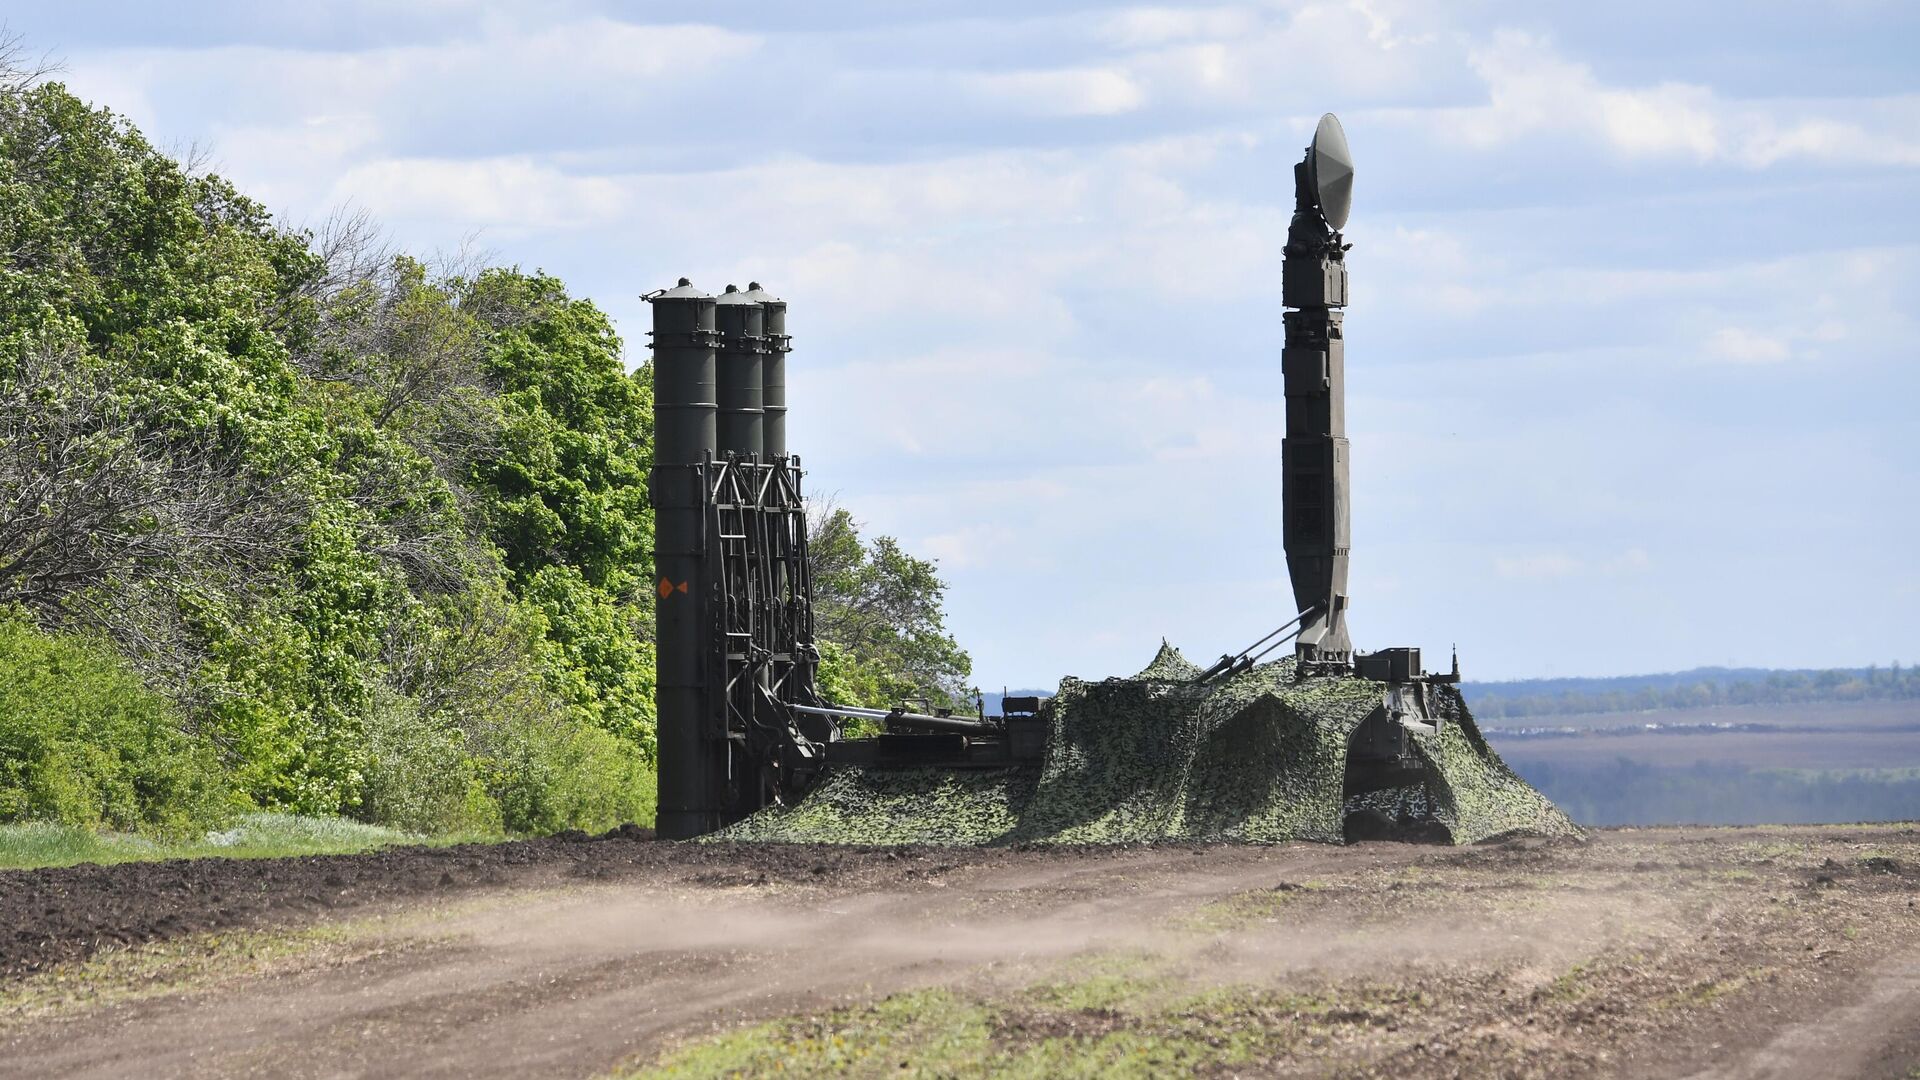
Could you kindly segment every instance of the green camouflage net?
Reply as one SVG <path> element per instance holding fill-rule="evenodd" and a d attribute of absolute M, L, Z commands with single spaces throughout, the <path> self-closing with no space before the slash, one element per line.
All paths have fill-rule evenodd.
<path fill-rule="evenodd" d="M 1435 686 L 1429 698 L 1441 719 L 1439 735 L 1412 737 L 1433 778 L 1426 784 L 1346 798 L 1344 788 L 1348 737 L 1382 701 L 1382 685 L 1350 676 L 1296 678 L 1291 657 L 1199 686 L 1190 681 L 1200 670 L 1165 643 L 1151 665 L 1135 677 L 1091 682 L 1067 678 L 1041 713 L 1049 728 L 1043 763 L 996 769 L 837 768 L 795 807 L 768 809 L 709 837 L 718 840 L 876 844 L 1116 844 L 1150 842 L 1343 842 L 1350 814 L 1363 813 L 1395 832 L 1466 844 L 1505 835 L 1576 835 L 1579 831 L 1565 815 L 1511 771 L 1485 743 L 1454 686 Z"/>

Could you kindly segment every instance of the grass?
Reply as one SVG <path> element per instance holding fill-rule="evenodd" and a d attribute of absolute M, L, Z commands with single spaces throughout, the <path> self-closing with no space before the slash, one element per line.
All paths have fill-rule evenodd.
<path fill-rule="evenodd" d="M 1575 964 L 1552 981 L 1544 992 L 1544 996 L 1552 1000 L 1568 1002 L 1576 1002 L 1586 997 L 1591 991 L 1589 980 L 1593 973 L 1590 960 Z"/>
<path fill-rule="evenodd" d="M 317 922 L 305 926 L 214 931 L 133 945 L 106 948 L 83 961 L 66 962 L 0 984 L 0 1031 L 19 1022 L 191 990 L 198 991 L 255 978 L 277 976 L 325 965 L 356 963 L 391 954 L 438 947 L 455 940 L 441 931 L 446 920 L 466 912 L 508 909 L 547 902 L 556 894 L 550 890 L 530 890 L 506 900 L 494 897 L 471 898 L 393 912 Z"/>
<path fill-rule="evenodd" d="M 1758 862 L 1778 861 L 1802 858 L 1812 853 L 1815 845 L 1810 841 L 1796 841 L 1745 842 L 1734 849 L 1734 854 L 1738 857 Z M 1769 827 L 1764 827 L 1758 831 L 1768 831 Z"/>
<path fill-rule="evenodd" d="M 917 990 L 815 1016 L 785 1018 L 703 1038 L 612 1074 L 625 1080 L 763 1075 L 881 1077 L 1160 1077 L 1222 1070 L 1263 1074 L 1309 1043 L 1317 1048 L 1378 1034 L 1385 1017 L 1427 1009 L 1431 1002 L 1396 992 L 1364 989 L 1316 995 L 1289 994 L 1242 985 L 1182 993 L 1150 969 L 1130 974 L 1117 968 L 1081 977 L 1043 982 L 1011 993 L 979 996 L 946 989 Z"/>
<path fill-rule="evenodd" d="M 101 953 L 84 962 L 63 965 L 0 987 L 0 1026 L 87 1006 L 101 1006 L 156 996 L 187 987 L 230 981 L 269 973 L 299 964 L 319 950 L 341 950 L 356 945 L 373 948 L 368 942 L 373 922 L 318 925 L 295 929 L 200 934 Z"/>
<path fill-rule="evenodd" d="M 1655 1009 L 1711 1005 L 1722 998 L 1742 992 L 1754 984 L 1771 978 L 1778 974 L 1779 968 L 1761 964 L 1723 978 L 1717 977 L 1702 979 L 1655 1000 L 1652 1004 Z"/>
<path fill-rule="evenodd" d="M 1238 930 L 1255 923 L 1279 921 L 1284 911 L 1295 899 L 1295 894 L 1306 886 L 1285 884 L 1271 888 L 1236 893 L 1204 905 L 1172 920 L 1172 925 L 1180 929 L 1204 933 Z"/>
<path fill-rule="evenodd" d="M 472 912 L 506 912 L 552 902 L 560 890 L 531 889 L 506 897 L 473 897 L 375 914 L 324 920 L 302 926 L 222 930 L 105 949 L 84 960 L 65 962 L 0 983 L 0 1043 L 8 1027 L 26 1021 L 60 1017 L 78 1011 L 190 991 L 199 992 L 260 978 L 271 978 L 327 967 L 361 963 L 392 955 L 444 947 L 462 940 L 446 931 L 446 922 Z"/>
<path fill-rule="evenodd" d="M 447 844 L 500 838 L 468 835 L 425 836 L 339 818 L 253 812 L 239 817 L 231 827 L 196 838 L 169 840 L 136 834 L 98 832 L 80 827 L 40 822 L 0 825 L 0 870 L 204 857 L 256 858 L 319 854 L 349 854 L 406 844 Z"/>

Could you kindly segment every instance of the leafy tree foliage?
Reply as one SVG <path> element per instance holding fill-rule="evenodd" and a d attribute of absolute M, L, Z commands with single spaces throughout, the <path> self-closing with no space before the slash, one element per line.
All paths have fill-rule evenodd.
<path fill-rule="evenodd" d="M 181 167 L 122 120 L 12 66 L 0 41 L 0 685 L 37 688 L 65 672 L 82 675 L 66 692 L 0 719 L 0 821 L 33 815 L 122 827 L 185 828 L 246 807 L 354 815 L 411 828 L 534 831 L 652 819 L 654 733 L 649 510 L 652 409 L 648 372 L 629 373 L 609 319 L 547 274 L 473 265 L 431 266 L 388 248 L 364 217 L 339 216 L 314 232 L 290 232 L 221 179 Z M 970 662 L 943 627 L 937 570 L 884 536 L 867 543 L 841 511 L 816 521 L 815 566 L 828 696 L 868 703 L 959 696 Z"/>
<path fill-rule="evenodd" d="M 219 178 L 189 173 L 108 112 L 92 109 L 56 85 L 0 78 L 0 602 L 14 603 L 55 641 L 106 641 L 170 702 L 160 724 L 216 762 L 238 805 L 385 818 L 415 827 L 492 826 L 518 830 L 607 825 L 649 814 L 652 725 L 648 629 L 634 596 L 651 542 L 644 495 L 651 408 L 644 382 L 627 374 L 607 319 L 544 274 L 437 271 L 381 248 L 364 222 L 347 219 L 317 235 L 289 233 Z M 37 813 L 114 824 L 168 820 L 164 808 L 134 809 L 104 780 L 59 788 L 96 795 L 0 799 L 0 819 Z M 22 757 L 16 791 L 51 791 L 54 757 Z M 42 662 L 47 648 L 15 650 L 23 665 Z"/>
<path fill-rule="evenodd" d="M 892 536 L 862 540 L 857 522 L 846 509 L 826 505 L 811 515 L 809 544 L 810 570 L 815 590 L 816 629 L 822 648 L 821 692 L 842 703 L 886 706 L 922 696 L 945 707 L 965 703 L 972 660 L 945 629 L 942 603 L 946 589 L 933 563 L 907 554 Z"/>
<path fill-rule="evenodd" d="M 484 522 L 511 575 L 516 592 L 545 615 L 556 689 L 601 728 L 653 750 L 653 654 L 646 582 L 651 580 L 652 524 L 645 483 L 651 464 L 652 391 L 644 375 L 629 375 L 621 359 L 620 343 L 604 315 L 587 302 L 571 300 L 555 278 L 494 270 L 479 276 L 463 303 L 484 313 L 487 371 L 499 389 L 504 424 L 498 449 L 478 456 L 473 467 Z"/>
<path fill-rule="evenodd" d="M 147 688 L 111 651 L 76 637 L 42 635 L 18 615 L 0 619 L 0 820 L 35 817 L 123 829 L 148 828 L 179 834 L 217 822 L 228 805 L 229 789 L 210 746 L 183 731 L 173 703 Z"/>

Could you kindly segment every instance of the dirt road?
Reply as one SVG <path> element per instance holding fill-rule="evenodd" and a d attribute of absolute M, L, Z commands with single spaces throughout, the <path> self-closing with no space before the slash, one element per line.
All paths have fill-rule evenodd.
<path fill-rule="evenodd" d="M 708 1041 L 753 1020 L 809 1016 L 935 985 L 993 1007 L 995 1052 L 1097 1045 L 1117 1032 L 1168 1024 L 1160 1001 L 1209 989 L 1249 995 L 1200 1025 L 1252 1032 L 1209 1068 L 1246 1075 L 1539 1076 L 1912 1076 L 1920 1060 L 1920 828 L 1900 827 L 1605 831 L 1586 844 L 1525 842 L 1461 849 L 1400 845 L 1162 848 L 1083 852 L 715 848 L 625 840 L 245 865 L 55 871 L 0 876 L 0 909 L 14 931 L 0 992 L 0 1076 L 589 1076 L 652 1065 Z M 1027 988 L 1085 977 L 1091 963 L 1155 989 L 1135 1002 L 1042 1005 Z"/>

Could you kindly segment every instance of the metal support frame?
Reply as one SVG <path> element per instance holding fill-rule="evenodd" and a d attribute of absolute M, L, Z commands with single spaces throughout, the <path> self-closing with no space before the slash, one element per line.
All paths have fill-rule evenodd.
<path fill-rule="evenodd" d="M 808 724 L 790 706 L 817 703 L 814 682 L 819 656 L 813 640 L 814 622 L 800 459 L 729 455 L 705 463 L 702 506 L 704 571 L 713 634 L 708 646 L 708 730 L 725 745 L 727 785 L 725 818 L 732 821 L 780 800 L 818 768 L 817 744 L 833 739 L 830 723 Z"/>

